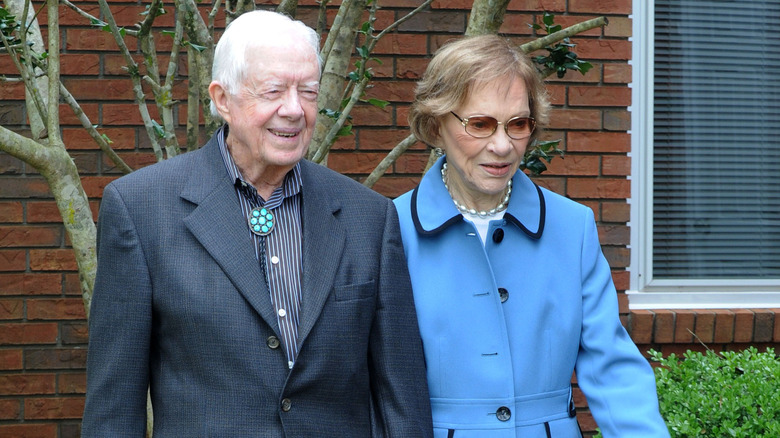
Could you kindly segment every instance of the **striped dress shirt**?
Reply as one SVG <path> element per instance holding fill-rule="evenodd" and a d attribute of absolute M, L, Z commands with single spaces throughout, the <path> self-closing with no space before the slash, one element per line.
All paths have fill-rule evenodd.
<path fill-rule="evenodd" d="M 265 277 L 272 302 L 275 308 L 289 369 L 292 368 L 298 353 L 297 337 L 301 296 L 301 250 L 302 242 L 300 209 L 302 180 L 299 163 L 285 176 L 282 186 L 274 190 L 268 200 L 263 200 L 251 184 L 243 180 L 242 176 L 227 148 L 226 141 L 228 126 L 224 124 L 217 136 L 219 148 L 229 176 L 234 182 L 243 217 L 247 218 L 247 234 L 253 240 L 256 256 Z M 271 233 L 266 236 L 257 235 L 250 230 L 248 220 L 251 210 L 256 207 L 263 207 L 272 211 L 276 223 Z"/>

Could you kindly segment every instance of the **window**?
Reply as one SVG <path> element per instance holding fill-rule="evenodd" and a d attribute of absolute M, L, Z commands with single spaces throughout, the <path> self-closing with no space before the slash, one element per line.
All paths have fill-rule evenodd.
<path fill-rule="evenodd" d="M 780 5 L 777 1 L 685 0 L 659 0 L 634 3 L 632 131 L 632 246 L 630 308 L 723 308 L 780 306 Z"/>

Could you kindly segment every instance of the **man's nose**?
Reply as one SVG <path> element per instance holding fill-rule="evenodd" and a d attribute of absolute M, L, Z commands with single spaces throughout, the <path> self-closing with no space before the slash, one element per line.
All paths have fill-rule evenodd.
<path fill-rule="evenodd" d="M 291 88 L 285 95 L 282 100 L 282 104 L 279 110 L 279 114 L 284 117 L 299 117 L 303 115 L 303 109 L 301 105 L 300 97 L 297 90 Z"/>

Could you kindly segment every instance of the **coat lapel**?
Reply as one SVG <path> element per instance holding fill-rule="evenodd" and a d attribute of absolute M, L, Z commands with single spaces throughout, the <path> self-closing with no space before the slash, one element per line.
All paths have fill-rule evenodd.
<path fill-rule="evenodd" d="M 314 175 L 324 170 L 313 167 L 318 165 L 304 160 L 301 167 L 303 183 L 302 194 L 302 226 L 303 230 L 302 251 L 302 282 L 301 315 L 299 322 L 299 347 L 303 343 L 315 324 L 334 284 L 335 277 L 345 244 L 345 231 L 337 216 L 341 208 L 337 200 L 326 192 L 328 185 L 325 180 Z"/>
<path fill-rule="evenodd" d="M 250 304 L 278 335 L 279 331 L 277 320 L 266 284 L 255 255 L 254 249 L 245 218 L 240 216 L 240 208 L 234 186 L 227 173 L 217 144 L 216 137 L 212 138 L 200 152 L 190 152 L 199 155 L 199 161 L 194 168 L 199 170 L 193 173 L 181 194 L 182 198 L 197 205 L 195 209 L 182 221 Z"/>

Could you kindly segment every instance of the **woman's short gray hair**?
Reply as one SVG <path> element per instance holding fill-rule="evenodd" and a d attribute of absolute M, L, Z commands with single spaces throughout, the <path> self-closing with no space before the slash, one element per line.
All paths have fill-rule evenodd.
<path fill-rule="evenodd" d="M 536 120 L 537 128 L 529 140 L 529 144 L 536 138 L 541 130 L 548 123 L 550 107 L 546 89 L 537 69 L 527 55 L 517 46 L 507 39 L 496 35 L 484 35 L 467 37 L 447 43 L 436 52 L 415 90 L 415 99 L 410 110 L 409 117 L 410 129 L 419 140 L 434 147 L 439 137 L 441 117 L 448 115 L 454 109 L 466 102 L 475 86 L 506 78 L 510 80 L 521 79 L 525 84 L 529 98 L 530 116 Z"/>
<path fill-rule="evenodd" d="M 215 50 L 212 71 L 212 81 L 217 81 L 231 94 L 237 93 L 245 78 L 247 60 L 245 51 L 251 46 L 260 45 L 265 41 L 271 41 L 288 32 L 298 36 L 311 45 L 312 49 L 317 56 L 318 65 L 321 72 L 320 41 L 319 35 L 311 28 L 300 21 L 294 20 L 285 15 L 271 11 L 255 10 L 243 14 L 230 23 L 219 40 Z M 220 117 L 213 102 L 210 106 L 211 114 L 216 117 Z"/>

